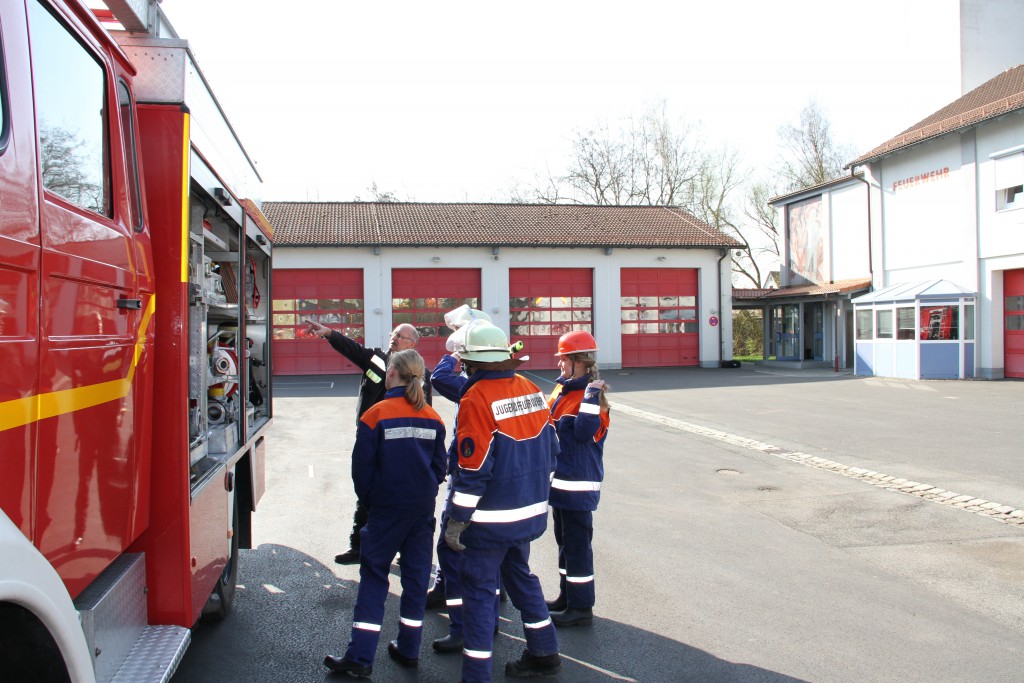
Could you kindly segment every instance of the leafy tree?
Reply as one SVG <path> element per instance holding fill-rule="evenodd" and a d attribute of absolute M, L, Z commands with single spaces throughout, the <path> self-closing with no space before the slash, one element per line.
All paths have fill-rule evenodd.
<path fill-rule="evenodd" d="M 733 356 L 754 357 L 764 358 L 763 317 L 761 310 L 742 309 L 733 311 Z"/>

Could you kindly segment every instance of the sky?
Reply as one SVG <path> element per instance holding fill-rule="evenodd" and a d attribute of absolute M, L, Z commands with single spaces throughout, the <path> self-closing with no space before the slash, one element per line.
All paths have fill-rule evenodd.
<path fill-rule="evenodd" d="M 189 42 L 198 63 L 264 181 L 262 200 L 288 201 L 372 199 L 372 185 L 405 201 L 445 202 L 508 201 L 513 187 L 530 187 L 536 177 L 564 171 L 575 133 L 603 125 L 612 126 L 663 102 L 670 119 L 699 126 L 706 146 L 734 148 L 754 175 L 764 172 L 779 156 L 778 127 L 798 124 L 800 111 L 815 99 L 829 119 L 834 138 L 861 153 L 872 149 L 960 96 L 958 0 L 704 0 L 586 0 L 162 0 L 162 7 L 180 36 Z"/>

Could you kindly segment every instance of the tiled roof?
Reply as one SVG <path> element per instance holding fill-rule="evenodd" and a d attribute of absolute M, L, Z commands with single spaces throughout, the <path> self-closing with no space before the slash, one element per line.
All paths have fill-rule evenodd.
<path fill-rule="evenodd" d="M 274 241 L 277 246 L 356 246 L 363 245 L 402 246 L 425 245 L 450 246 L 699 247 L 740 247 L 741 243 L 682 210 L 670 207 L 506 204 L 353 202 L 264 202 L 261 208 L 274 228 Z"/>
<path fill-rule="evenodd" d="M 871 278 L 859 278 L 855 279 L 836 280 L 830 283 L 816 283 L 784 287 L 768 291 L 764 298 L 769 299 L 796 296 L 816 296 L 847 293 L 869 288 L 872 282 Z"/>
<path fill-rule="evenodd" d="M 796 297 L 807 297 L 822 296 L 832 294 L 845 294 L 870 288 L 872 281 L 869 277 L 839 280 L 829 283 L 798 285 L 774 289 L 743 289 L 733 288 L 732 293 L 733 300 L 738 301 L 769 300 Z"/>
<path fill-rule="evenodd" d="M 1024 108 L 1024 65 L 1019 65 L 1000 74 L 886 142 L 851 162 L 847 168 L 869 162 L 903 148 L 972 126 L 1008 113 Z"/>
<path fill-rule="evenodd" d="M 773 290 L 766 288 L 734 288 L 732 290 L 732 296 L 733 300 L 755 300 L 760 299 Z"/>

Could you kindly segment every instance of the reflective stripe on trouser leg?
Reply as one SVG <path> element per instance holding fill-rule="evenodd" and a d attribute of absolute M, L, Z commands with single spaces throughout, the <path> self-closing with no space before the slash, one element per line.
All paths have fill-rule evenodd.
<path fill-rule="evenodd" d="M 595 588 L 592 544 L 593 528 L 593 515 L 592 511 L 567 510 L 559 510 L 562 524 L 562 544 L 560 548 L 560 555 L 564 555 L 567 606 L 571 608 L 592 608 L 595 601 Z"/>
<path fill-rule="evenodd" d="M 411 528 L 423 527 L 424 523 L 431 525 L 425 542 L 426 572 L 428 576 L 433 531 L 431 522 L 433 514 L 432 508 L 429 512 L 404 511 L 400 512 L 384 510 L 369 515 L 366 524 L 360 532 L 360 578 L 356 603 L 354 610 L 352 636 L 345 655 L 350 661 L 372 666 L 380 634 L 380 626 L 383 620 L 385 603 L 388 593 L 390 566 Z M 426 598 L 424 587 L 419 615 L 421 621 Z M 413 561 L 416 557 L 416 551 L 411 549 Z M 415 612 L 407 612 L 410 616 L 415 617 Z"/>
<path fill-rule="evenodd" d="M 468 547 L 461 553 L 460 572 L 463 607 L 462 611 L 464 644 L 462 668 L 462 680 L 468 683 L 483 683 L 491 680 L 494 627 L 494 617 L 493 606 L 498 588 L 498 571 L 506 552 L 506 548 L 492 548 L 484 549 Z"/>
<path fill-rule="evenodd" d="M 401 557 L 400 571 L 402 590 L 400 601 L 400 621 L 397 642 L 400 654 L 411 659 L 417 659 L 419 655 L 428 586 L 430 576 L 433 546 L 433 535 L 436 521 L 432 513 L 420 515 L 419 519 L 411 523 L 407 533 L 400 547 Z"/>
<path fill-rule="evenodd" d="M 544 656 L 556 653 L 558 649 L 557 637 L 546 606 L 540 582 L 530 570 L 529 564 L 530 548 L 529 542 L 508 549 L 501 567 L 501 574 L 504 586 L 514 604 L 521 612 L 527 648 L 534 656 Z"/>

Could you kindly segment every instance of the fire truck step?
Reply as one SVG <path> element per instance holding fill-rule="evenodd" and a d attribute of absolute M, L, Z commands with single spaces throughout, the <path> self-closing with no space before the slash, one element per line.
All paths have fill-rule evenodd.
<path fill-rule="evenodd" d="M 145 628 L 126 659 L 112 680 L 112 683 L 166 683 L 170 681 L 180 662 L 190 641 L 190 629 L 178 626 L 149 626 Z"/>

